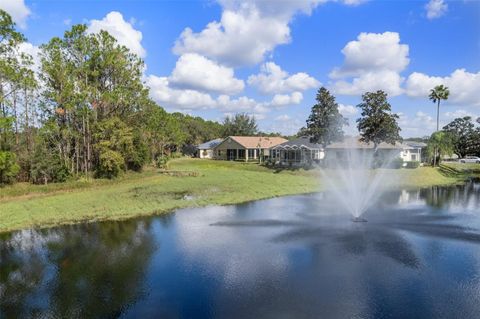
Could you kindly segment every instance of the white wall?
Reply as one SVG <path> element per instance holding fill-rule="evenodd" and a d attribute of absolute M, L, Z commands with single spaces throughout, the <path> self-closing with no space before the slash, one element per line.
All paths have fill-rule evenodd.
<path fill-rule="evenodd" d="M 212 159 L 213 157 L 213 150 L 209 149 L 210 150 L 199 150 L 199 154 L 198 152 L 200 158 Z"/>

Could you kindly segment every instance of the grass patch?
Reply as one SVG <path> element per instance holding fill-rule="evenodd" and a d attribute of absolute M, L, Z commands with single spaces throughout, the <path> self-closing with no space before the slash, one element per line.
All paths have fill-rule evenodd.
<path fill-rule="evenodd" d="M 214 204 L 218 205 L 231 204 L 279 196 L 319 191 L 321 187 L 319 173 L 315 170 L 302 170 L 277 172 L 256 164 L 183 158 L 174 160 L 169 163 L 171 170 L 178 173 L 169 174 L 150 168 L 141 173 L 129 173 L 116 180 L 103 180 L 73 181 L 61 184 L 41 185 L 18 184 L 0 189 L 0 232 L 32 227 L 44 227 L 88 221 L 116 220 L 139 216 L 165 213 L 179 208 L 204 206 Z M 421 187 L 458 182 L 458 178 L 442 175 L 439 169 L 426 167 L 415 169 L 388 170 L 387 179 L 396 181 L 396 185 L 403 187 Z"/>

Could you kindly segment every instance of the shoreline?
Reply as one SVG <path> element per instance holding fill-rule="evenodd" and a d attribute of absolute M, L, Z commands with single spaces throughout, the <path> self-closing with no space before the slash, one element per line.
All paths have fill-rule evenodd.
<path fill-rule="evenodd" d="M 179 209 L 200 207 L 234 205 L 278 197 L 317 193 L 323 191 L 320 177 L 312 170 L 285 171 L 278 173 L 257 165 L 183 158 L 172 161 L 171 168 L 177 170 L 189 170 L 198 172 L 198 176 L 186 176 L 182 177 L 168 176 L 153 170 L 111 181 L 95 181 L 89 184 L 68 188 L 68 185 L 54 185 L 51 191 L 40 192 L 32 185 L 33 192 L 14 196 L 6 196 L 0 199 L 0 235 L 24 229 L 41 229 L 92 222 L 115 221 L 173 213 Z M 403 181 L 392 188 L 415 189 L 436 186 L 444 186 L 464 183 L 465 177 L 447 177 L 432 168 L 421 168 L 413 170 L 391 170 L 392 178 L 399 178 Z"/>

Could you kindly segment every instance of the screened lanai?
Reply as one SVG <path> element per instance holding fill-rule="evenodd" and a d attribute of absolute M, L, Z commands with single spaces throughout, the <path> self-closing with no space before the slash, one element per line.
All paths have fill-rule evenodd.
<path fill-rule="evenodd" d="M 320 144 L 312 143 L 308 137 L 302 137 L 297 139 L 286 142 L 271 148 L 271 155 L 273 159 L 277 165 L 295 166 L 307 165 L 315 163 L 319 161 L 324 158 L 324 152 L 322 147 Z"/>

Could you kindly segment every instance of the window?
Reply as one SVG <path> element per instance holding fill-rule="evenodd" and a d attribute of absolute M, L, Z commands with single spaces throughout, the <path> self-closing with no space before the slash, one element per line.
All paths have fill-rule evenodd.
<path fill-rule="evenodd" d="M 411 156 L 411 160 L 414 161 L 416 161 L 417 160 L 416 155 L 417 154 L 412 154 Z"/>
<path fill-rule="evenodd" d="M 238 151 L 237 149 L 238 155 L 237 159 L 244 159 L 245 157 L 245 149 L 238 149 Z"/>
<path fill-rule="evenodd" d="M 248 157 L 250 158 L 254 158 L 255 150 L 256 149 L 248 149 Z"/>

